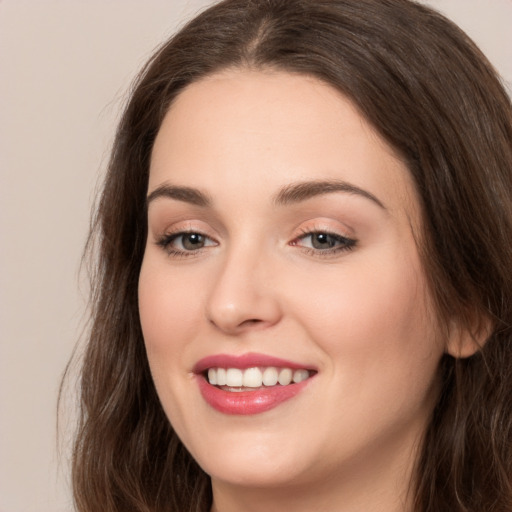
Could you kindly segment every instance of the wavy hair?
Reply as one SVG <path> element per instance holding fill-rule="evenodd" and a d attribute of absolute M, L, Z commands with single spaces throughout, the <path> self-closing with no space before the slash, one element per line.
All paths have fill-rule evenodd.
<path fill-rule="evenodd" d="M 457 359 L 445 354 L 441 362 L 442 388 L 424 438 L 411 489 L 417 512 L 503 512 L 512 510 L 512 109 L 510 99 L 491 65 L 474 44 L 458 27 L 434 11 L 410 0 L 224 0 L 201 13 L 160 48 L 138 76 L 119 125 L 89 241 L 93 257 L 91 328 L 81 370 L 80 420 L 74 444 L 72 478 L 76 508 L 80 512 L 208 512 L 212 500 L 209 478 L 186 451 L 162 410 L 150 374 L 138 315 L 137 284 L 147 235 L 145 202 L 151 150 L 163 117 L 181 90 L 205 76 L 229 68 L 274 69 L 314 76 L 343 93 L 407 163 L 420 198 L 423 217 L 420 250 L 439 319 L 455 319 L 472 332 L 479 329 L 478 319 L 486 319 L 491 326 L 487 342 L 471 357 Z"/>

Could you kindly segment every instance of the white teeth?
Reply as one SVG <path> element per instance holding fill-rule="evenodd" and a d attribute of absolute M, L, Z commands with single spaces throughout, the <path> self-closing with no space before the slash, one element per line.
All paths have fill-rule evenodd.
<path fill-rule="evenodd" d="M 263 386 L 269 387 L 279 384 L 284 386 L 292 383 L 299 383 L 309 378 L 310 372 L 305 369 L 300 369 L 294 370 L 287 368 L 266 367 L 264 368 L 254 367 L 243 370 L 236 368 L 212 368 L 208 369 L 207 376 L 208 381 L 211 385 L 218 386 L 227 386 L 231 388 L 242 388 L 241 391 L 245 388 L 259 388 Z"/>
<path fill-rule="evenodd" d="M 280 370 L 278 380 L 279 384 L 284 385 L 289 385 L 292 381 L 292 370 L 288 368 L 284 368 Z"/>
<path fill-rule="evenodd" d="M 262 379 L 262 373 L 260 369 L 256 367 L 257 368 L 252 368 L 246 369 L 243 373 L 243 386 L 246 387 L 256 388 L 261 387 L 263 382 Z"/>
<path fill-rule="evenodd" d="M 278 370 L 274 367 L 269 367 L 264 369 L 263 376 L 263 384 L 266 386 L 273 386 L 277 384 L 278 380 Z"/>
<path fill-rule="evenodd" d="M 230 387 L 241 387 L 243 384 L 243 374 L 242 370 L 235 368 L 230 368 L 226 370 L 226 385 Z"/>
<path fill-rule="evenodd" d="M 222 386 L 226 385 L 226 370 L 223 368 L 219 368 L 216 370 L 217 374 L 217 380 L 216 378 L 217 383 L 216 385 Z"/>
<path fill-rule="evenodd" d="M 209 383 L 213 385 L 217 385 L 217 372 L 214 368 L 210 368 L 208 371 L 208 379 Z"/>
<path fill-rule="evenodd" d="M 303 369 L 298 369 L 300 370 L 295 370 L 293 374 L 293 382 L 295 383 L 299 383 L 305 380 L 309 377 L 309 373 L 307 370 Z"/>

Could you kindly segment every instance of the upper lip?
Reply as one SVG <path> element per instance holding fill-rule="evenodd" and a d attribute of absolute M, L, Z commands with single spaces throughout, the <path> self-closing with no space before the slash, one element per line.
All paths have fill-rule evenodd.
<path fill-rule="evenodd" d="M 306 365 L 299 363 L 263 354 L 255 353 L 247 353 L 240 355 L 218 354 L 205 357 L 198 361 L 193 368 L 193 372 L 197 374 L 202 373 L 210 368 L 232 368 L 245 369 L 255 367 L 275 367 L 295 369 L 301 369 L 316 370 L 310 365 Z"/>

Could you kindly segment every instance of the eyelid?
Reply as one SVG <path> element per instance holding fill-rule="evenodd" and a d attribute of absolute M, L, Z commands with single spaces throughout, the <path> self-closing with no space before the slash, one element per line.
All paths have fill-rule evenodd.
<path fill-rule="evenodd" d="M 219 235 L 217 231 L 212 227 L 210 222 L 198 218 L 186 216 L 180 218 L 174 218 L 171 216 L 164 220 L 158 221 L 153 224 L 150 221 L 150 229 L 155 240 L 164 236 L 170 236 L 183 233 L 197 233 L 216 241 Z"/>
<path fill-rule="evenodd" d="M 305 236 L 312 233 L 324 233 L 349 239 L 355 239 L 355 233 L 352 228 L 339 220 L 328 217 L 316 217 L 301 223 L 295 228 L 296 235 L 294 235 L 295 240 L 303 235 Z"/>

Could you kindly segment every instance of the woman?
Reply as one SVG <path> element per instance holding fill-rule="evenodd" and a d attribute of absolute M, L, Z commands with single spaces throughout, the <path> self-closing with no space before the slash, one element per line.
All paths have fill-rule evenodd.
<path fill-rule="evenodd" d="M 435 12 L 407 0 L 225 0 L 199 15 L 160 49 L 140 74 L 120 124 L 94 227 L 99 256 L 93 299 L 93 323 L 82 371 L 82 416 L 74 453 L 73 482 L 78 511 L 231 511 L 235 510 L 408 511 L 512 511 L 512 345 L 512 115 L 510 101 L 487 60 L 459 29 Z"/>

